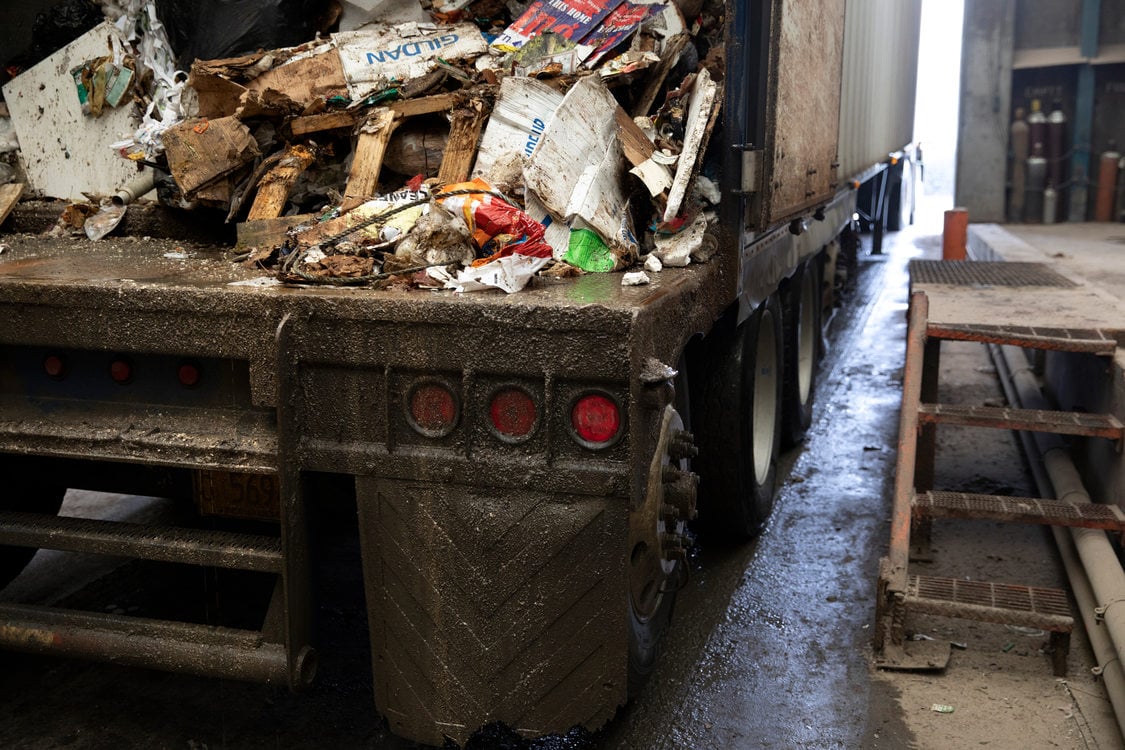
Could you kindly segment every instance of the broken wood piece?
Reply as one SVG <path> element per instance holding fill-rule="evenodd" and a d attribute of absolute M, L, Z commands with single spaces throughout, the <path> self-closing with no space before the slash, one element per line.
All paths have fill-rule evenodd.
<path fill-rule="evenodd" d="M 449 140 L 438 174 L 438 179 L 441 184 L 458 183 L 468 180 L 484 123 L 491 109 L 482 97 L 475 97 L 464 107 L 460 108 L 453 113 Z"/>
<path fill-rule="evenodd" d="M 9 183 L 11 184 L 0 185 L 0 225 L 2 225 L 22 196 L 25 187 L 23 183 Z"/>
<path fill-rule="evenodd" d="M 303 224 L 313 225 L 316 218 L 315 214 L 303 214 L 299 215 L 286 216 L 242 222 L 237 225 L 237 247 L 242 248 L 272 248 L 280 246 L 286 242 L 290 230 Z"/>
<path fill-rule="evenodd" d="M 702 67 L 695 81 L 690 100 L 685 125 L 684 142 L 673 183 L 669 191 L 667 203 L 663 216 L 665 222 L 672 220 L 680 213 L 684 200 L 702 165 L 703 155 L 717 118 L 721 96 L 720 87 L 712 78 L 708 69 Z"/>
<path fill-rule="evenodd" d="M 303 172 L 313 163 L 315 157 L 312 151 L 303 145 L 298 144 L 289 147 L 277 165 L 270 169 L 262 179 L 257 195 L 248 215 L 248 220 L 275 218 L 282 213 L 294 185 Z"/>
<path fill-rule="evenodd" d="M 652 159 L 653 154 L 658 152 L 655 145 L 643 130 L 622 108 L 618 106 L 615 116 L 618 137 L 627 160 L 631 167 L 630 172 L 642 180 L 662 211 L 666 203 L 668 195 L 667 191 L 673 180 L 672 172 L 669 167 Z"/>
<path fill-rule="evenodd" d="M 448 93 L 410 99 L 399 100 L 386 105 L 401 117 L 408 117 L 425 114 L 430 114 L 447 111 L 452 109 L 465 99 L 465 94 L 461 92 L 450 92 Z"/>
<path fill-rule="evenodd" d="M 358 120 L 357 113 L 340 109 L 337 111 L 299 117 L 290 121 L 290 129 L 293 136 L 301 136 L 313 133 L 336 129 L 354 127 Z"/>
<path fill-rule="evenodd" d="M 667 77 L 678 60 L 681 53 L 686 46 L 690 38 L 688 34 L 682 33 L 668 40 L 661 61 L 653 68 L 649 78 L 648 83 L 641 96 L 634 105 L 632 113 L 635 117 L 648 115 Z"/>
<path fill-rule="evenodd" d="M 621 143 L 626 158 L 632 166 L 637 166 L 649 159 L 656 149 L 654 144 L 644 132 L 622 108 L 618 107 L 615 113 L 615 119 L 618 137 Z"/>
<path fill-rule="evenodd" d="M 380 107 L 372 111 L 361 127 L 341 209 L 347 211 L 367 201 L 376 195 L 378 179 L 387 145 L 400 120 L 396 112 L 386 107 Z"/>
<path fill-rule="evenodd" d="M 247 127 L 235 117 L 224 117 L 212 120 L 189 119 L 166 130 L 161 137 L 167 157 L 170 171 L 185 197 L 192 198 L 195 191 L 230 174 L 250 162 L 259 155 L 257 143 Z"/>

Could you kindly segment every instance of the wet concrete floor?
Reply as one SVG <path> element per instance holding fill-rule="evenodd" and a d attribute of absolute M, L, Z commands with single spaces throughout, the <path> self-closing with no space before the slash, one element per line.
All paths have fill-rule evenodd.
<path fill-rule="evenodd" d="M 774 516 L 757 542 L 739 548 L 719 547 L 702 538 L 690 582 L 681 594 L 660 667 L 643 694 L 598 735 L 535 743 L 532 747 L 623 748 L 820 748 L 909 747 L 910 738 L 885 687 L 872 680 L 869 665 L 877 561 L 885 549 L 901 383 L 907 260 L 919 254 L 916 229 L 889 236 L 884 256 L 862 254 L 858 286 L 848 309 L 838 312 L 830 324 L 829 349 L 817 388 L 817 414 L 805 445 L 787 455 Z M 0 748 L 233 748 L 414 747 L 390 735 L 373 713 L 363 613 L 344 596 L 327 609 L 325 627 L 353 646 L 325 660 L 317 686 L 300 698 L 266 687 L 120 667 L 5 653 L 0 656 Z"/>

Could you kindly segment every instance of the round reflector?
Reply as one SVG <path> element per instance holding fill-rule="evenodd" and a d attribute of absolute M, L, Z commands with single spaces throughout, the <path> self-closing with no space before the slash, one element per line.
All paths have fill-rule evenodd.
<path fill-rule="evenodd" d="M 408 400 L 408 417 L 413 427 L 422 434 L 431 437 L 441 437 L 449 434 L 456 425 L 458 417 L 458 405 L 453 393 L 443 384 L 432 382 L 417 385 L 410 393 Z"/>
<path fill-rule="evenodd" d="M 43 367 L 46 374 L 52 378 L 61 378 L 65 376 L 67 370 L 65 360 L 60 355 L 47 355 L 43 361 Z"/>
<path fill-rule="evenodd" d="M 592 393 L 582 396 L 574 402 L 571 413 L 571 422 L 575 433 L 581 441 L 589 447 L 603 447 L 618 436 L 621 425 L 620 409 L 615 401 L 607 395 L 596 393 Z"/>
<path fill-rule="evenodd" d="M 186 387 L 194 387 L 199 383 L 201 376 L 199 367 L 193 363 L 187 362 L 180 364 L 177 373 L 178 379 L 181 384 Z"/>
<path fill-rule="evenodd" d="M 503 440 L 518 441 L 529 437 L 536 428 L 538 417 L 536 406 L 532 397 L 522 389 L 514 387 L 506 387 L 499 390 L 493 395 L 489 412 L 492 425 L 498 437 Z"/>
<path fill-rule="evenodd" d="M 110 375 L 113 380 L 120 384 L 126 384 L 132 379 L 132 371 L 131 364 L 125 359 L 120 358 L 112 361 L 110 368 Z"/>

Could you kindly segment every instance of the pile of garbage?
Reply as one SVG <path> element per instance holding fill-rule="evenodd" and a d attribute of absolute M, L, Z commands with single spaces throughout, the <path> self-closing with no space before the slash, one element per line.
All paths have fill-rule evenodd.
<path fill-rule="evenodd" d="M 239 228 L 239 262 L 267 270 L 285 283 L 374 284 L 398 283 L 463 291 L 492 288 L 518 292 L 538 273 L 556 276 L 629 270 L 622 283 L 647 283 L 649 273 L 707 258 L 716 248 L 707 231 L 720 196 L 704 159 L 723 99 L 723 0 L 534 0 L 524 4 L 494 0 L 385 0 L 366 19 L 299 45 L 192 62 L 187 75 L 171 70 L 168 37 L 152 6 L 133 0 L 119 12 L 108 52 L 75 69 L 74 80 L 85 118 L 132 100 L 146 108 L 140 130 L 111 144 L 117 157 L 144 165 L 150 181 L 124 188 L 90 217 L 111 230 L 133 196 L 155 183 L 162 203 L 219 209 Z M 339 29 L 341 9 L 356 15 L 352 3 L 330 3 L 337 13 L 316 23 Z"/>

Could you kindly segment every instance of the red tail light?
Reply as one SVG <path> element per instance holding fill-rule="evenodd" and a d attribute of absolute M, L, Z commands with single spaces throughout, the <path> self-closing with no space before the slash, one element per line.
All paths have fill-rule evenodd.
<path fill-rule="evenodd" d="M 60 379 L 64 377 L 67 373 L 67 368 L 65 359 L 61 356 L 52 354 L 45 357 L 43 361 L 43 367 L 46 374 L 51 378 Z"/>
<path fill-rule="evenodd" d="M 603 393 L 588 393 L 575 400 L 571 410 L 571 423 L 574 433 L 582 444 L 590 448 L 600 448 L 608 446 L 619 437 L 621 428 L 621 417 L 620 408 L 615 400 Z"/>
<path fill-rule="evenodd" d="M 110 375 L 113 380 L 120 384 L 128 384 L 132 379 L 133 375 L 131 363 L 127 359 L 121 358 L 117 358 L 110 363 Z"/>
<path fill-rule="evenodd" d="M 408 419 L 413 427 L 420 433 L 429 437 L 442 437 L 451 433 L 458 421 L 459 411 L 457 400 L 453 393 L 443 383 L 427 382 L 415 386 L 410 392 L 408 398 Z"/>
<path fill-rule="evenodd" d="M 177 372 L 177 376 L 180 383 L 184 386 L 190 388 L 196 386 L 200 382 L 201 376 L 200 368 L 196 364 L 189 362 L 184 362 L 179 365 Z"/>
<path fill-rule="evenodd" d="M 522 389 L 514 387 L 507 387 L 499 390 L 493 395 L 490 405 L 489 414 L 495 433 L 503 441 L 518 442 L 530 436 L 537 426 L 538 416 L 536 405 L 532 397 Z"/>

